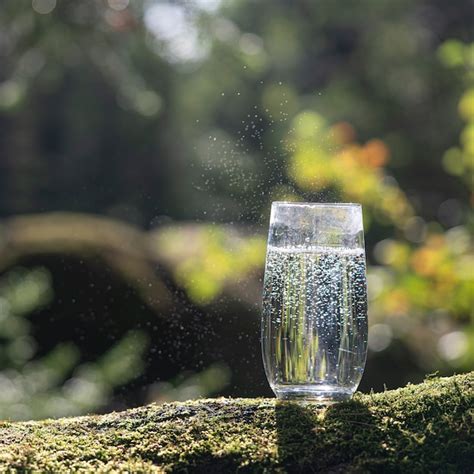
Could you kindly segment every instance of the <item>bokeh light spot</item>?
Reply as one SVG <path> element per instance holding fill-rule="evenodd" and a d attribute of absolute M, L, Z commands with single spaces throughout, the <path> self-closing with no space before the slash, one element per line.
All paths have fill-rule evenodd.
<path fill-rule="evenodd" d="M 127 8 L 129 4 L 129 0 L 108 0 L 108 4 L 110 8 L 116 11 L 121 11 Z"/>
<path fill-rule="evenodd" d="M 442 358 L 449 361 L 457 359 L 461 357 L 466 351 L 468 347 L 468 343 L 466 335 L 460 331 L 453 331 L 441 337 L 438 342 L 438 351 Z"/>
<path fill-rule="evenodd" d="M 368 343 L 369 349 L 375 352 L 379 352 L 385 350 L 390 344 L 393 338 L 393 332 L 390 326 L 386 324 L 375 324 L 369 328 Z"/>
<path fill-rule="evenodd" d="M 40 14 L 48 14 L 52 12 L 56 6 L 56 0 L 32 0 L 32 7 L 34 11 Z"/>
<path fill-rule="evenodd" d="M 244 33 L 241 37 L 239 41 L 239 46 L 242 52 L 249 55 L 253 55 L 260 54 L 263 49 L 263 43 L 260 37 L 256 35 L 248 33 Z"/>
<path fill-rule="evenodd" d="M 426 225 L 424 220 L 418 216 L 414 216 L 416 217 L 409 218 L 406 222 L 404 227 L 404 231 L 406 238 L 412 242 L 419 243 L 424 241 L 426 236 Z"/>

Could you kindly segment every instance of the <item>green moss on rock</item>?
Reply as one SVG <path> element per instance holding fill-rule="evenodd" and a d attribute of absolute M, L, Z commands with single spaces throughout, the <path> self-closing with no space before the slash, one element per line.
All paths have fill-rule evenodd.
<path fill-rule="evenodd" d="M 422 384 L 371 395 L 358 394 L 350 401 L 325 408 L 278 402 L 272 399 L 211 399 L 161 405 L 152 405 L 113 414 L 34 422 L 0 422 L 0 471 L 5 472 L 207 472 L 320 472 L 335 473 L 358 472 L 472 472 L 474 468 L 474 438 L 473 433 L 474 373 L 427 380 Z"/>

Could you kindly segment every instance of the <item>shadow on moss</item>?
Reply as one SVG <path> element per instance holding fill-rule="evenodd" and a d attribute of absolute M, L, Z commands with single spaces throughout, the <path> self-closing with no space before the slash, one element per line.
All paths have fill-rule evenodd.
<path fill-rule="evenodd" d="M 374 417 L 370 412 L 367 406 L 357 401 L 353 401 L 328 407 L 320 407 L 288 402 L 276 402 L 276 425 L 278 450 L 280 462 L 288 472 L 347 472 L 358 456 L 362 455 L 367 447 L 367 443 L 371 443 L 373 439 L 381 437 Z"/>

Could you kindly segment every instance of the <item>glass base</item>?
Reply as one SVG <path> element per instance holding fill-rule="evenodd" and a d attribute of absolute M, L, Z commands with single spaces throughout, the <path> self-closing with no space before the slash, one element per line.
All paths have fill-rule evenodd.
<path fill-rule="evenodd" d="M 321 385 L 315 384 L 297 385 L 291 384 L 293 385 L 276 385 L 272 387 L 278 399 L 305 402 L 314 402 L 319 404 L 326 405 L 348 400 L 353 396 L 353 390 L 346 388 L 339 387 L 331 385 Z"/>

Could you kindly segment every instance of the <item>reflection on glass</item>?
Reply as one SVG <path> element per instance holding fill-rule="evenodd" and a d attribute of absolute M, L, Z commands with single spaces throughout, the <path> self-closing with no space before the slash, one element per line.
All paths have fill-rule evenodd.
<path fill-rule="evenodd" d="M 268 243 L 263 297 L 262 340 L 263 359 L 268 380 L 277 397 L 283 399 L 295 399 L 331 402 L 350 398 L 359 384 L 365 364 L 367 348 L 367 293 L 364 242 L 361 207 L 357 204 L 324 204 L 275 202 L 272 206 Z"/>

